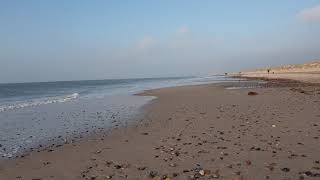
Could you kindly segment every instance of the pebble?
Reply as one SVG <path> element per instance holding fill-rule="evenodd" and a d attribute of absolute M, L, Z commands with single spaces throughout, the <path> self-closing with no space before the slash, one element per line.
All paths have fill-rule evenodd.
<path fill-rule="evenodd" d="M 219 178 L 220 176 L 220 171 L 218 170 L 216 170 L 212 175 L 211 177 L 214 178 Z"/>
<path fill-rule="evenodd" d="M 157 176 L 158 174 L 158 172 L 156 171 L 150 171 L 149 173 L 149 177 L 153 178 Z"/>
<path fill-rule="evenodd" d="M 141 171 L 146 169 L 146 167 L 138 167 L 137 169 Z"/>
<path fill-rule="evenodd" d="M 258 93 L 253 91 L 252 91 L 248 92 L 249 97 L 250 96 L 254 96 L 259 94 Z"/>
<path fill-rule="evenodd" d="M 291 170 L 288 168 L 282 168 L 281 170 L 284 172 L 289 172 Z"/>
<path fill-rule="evenodd" d="M 243 176 L 239 175 L 240 176 L 236 176 L 235 179 L 236 180 L 244 180 Z"/>

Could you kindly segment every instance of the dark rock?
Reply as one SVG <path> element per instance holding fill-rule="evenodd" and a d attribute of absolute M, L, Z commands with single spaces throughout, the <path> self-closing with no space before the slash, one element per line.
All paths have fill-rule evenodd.
<path fill-rule="evenodd" d="M 174 177 L 176 177 L 180 174 L 176 173 L 173 173 L 172 176 Z"/>
<path fill-rule="evenodd" d="M 289 172 L 291 170 L 288 168 L 282 168 L 281 170 L 284 172 Z"/>
<path fill-rule="evenodd" d="M 138 167 L 137 169 L 141 171 L 145 170 L 147 168 L 145 167 Z"/>
<path fill-rule="evenodd" d="M 259 94 L 256 92 L 251 91 L 249 92 L 248 93 L 249 96 L 254 96 Z"/>

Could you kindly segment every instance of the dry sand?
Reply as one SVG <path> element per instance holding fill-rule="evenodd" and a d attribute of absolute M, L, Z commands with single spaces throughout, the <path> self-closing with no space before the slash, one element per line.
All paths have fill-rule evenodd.
<path fill-rule="evenodd" d="M 231 75 L 243 77 L 265 78 L 272 79 L 290 79 L 303 82 L 312 83 L 320 83 L 320 60 L 316 61 L 313 61 L 302 64 L 292 64 L 280 66 L 264 68 L 259 69 L 252 71 L 246 71 L 239 73 L 231 73 Z M 269 74 L 268 72 L 269 69 Z"/>
<path fill-rule="evenodd" d="M 166 176 L 172 179 L 228 179 L 245 180 L 270 179 L 274 180 L 303 179 L 320 179 L 320 86 L 287 81 L 270 81 L 264 87 L 249 89 L 226 90 L 225 87 L 231 84 L 216 84 L 178 87 L 147 91 L 142 95 L 149 95 L 159 97 L 144 108 L 145 114 L 136 124 L 126 128 L 115 130 L 108 134 L 87 138 L 74 143 L 31 153 L 21 158 L 2 162 L 0 166 L 0 179 L 50 179 L 65 180 L 80 179 L 153 179 L 160 179 Z M 247 95 L 250 90 L 259 93 L 253 96 Z"/>
<path fill-rule="evenodd" d="M 253 72 L 247 73 L 245 72 L 240 74 L 235 76 L 244 77 L 250 77 L 259 78 L 278 79 L 290 79 L 298 81 L 300 81 L 308 83 L 320 83 L 320 71 L 318 72 L 278 72 L 273 74 L 271 71 L 271 73 L 263 72 Z"/>

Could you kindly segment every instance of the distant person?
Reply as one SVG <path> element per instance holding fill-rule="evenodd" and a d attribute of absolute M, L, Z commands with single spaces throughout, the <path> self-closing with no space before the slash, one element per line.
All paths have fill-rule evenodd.
<path fill-rule="evenodd" d="M 267 70 L 268 74 L 270 73 L 270 69 Z"/>

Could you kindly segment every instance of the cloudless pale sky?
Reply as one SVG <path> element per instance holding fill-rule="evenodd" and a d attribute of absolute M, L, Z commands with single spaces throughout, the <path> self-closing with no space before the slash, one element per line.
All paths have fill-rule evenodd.
<path fill-rule="evenodd" d="M 0 0 L 0 83 L 92 79 L 128 78 L 194 75 L 202 75 L 236 71 L 252 68 L 290 63 L 298 63 L 316 59 L 320 59 L 320 0 L 271 0 L 265 1 L 247 0 L 239 1 L 229 0 L 219 1 L 163 0 L 159 1 L 139 0 L 132 1 L 126 0 L 70 0 L 66 1 L 58 0 Z"/>

